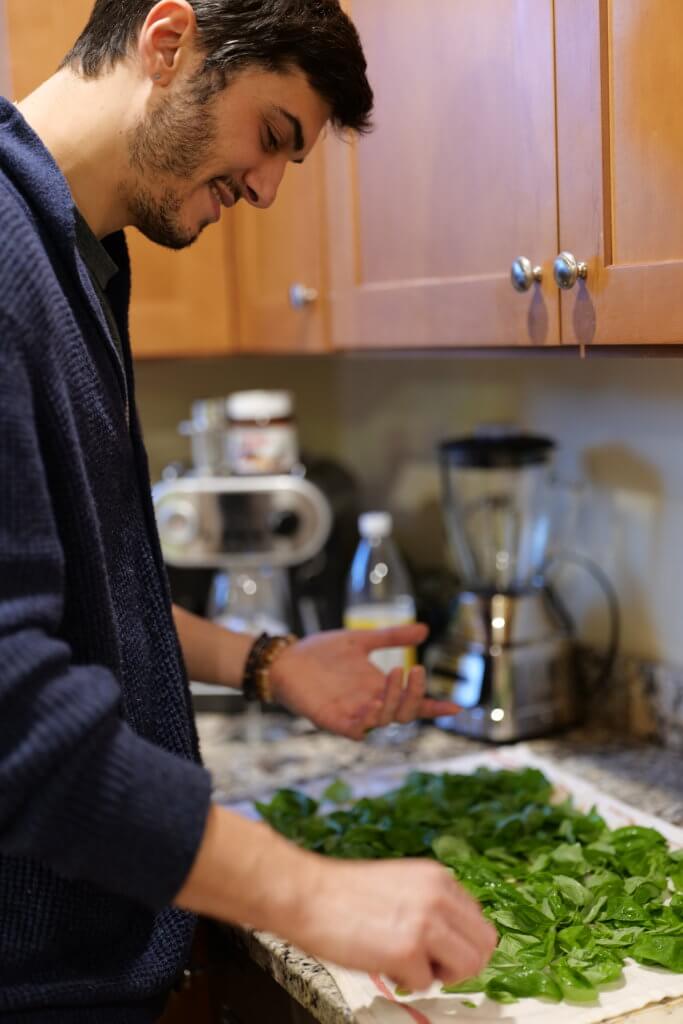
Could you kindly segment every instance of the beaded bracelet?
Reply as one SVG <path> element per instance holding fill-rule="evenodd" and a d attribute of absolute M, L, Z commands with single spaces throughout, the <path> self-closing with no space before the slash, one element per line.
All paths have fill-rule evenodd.
<path fill-rule="evenodd" d="M 283 651 L 299 639 L 293 635 L 281 635 L 271 636 L 263 632 L 255 640 L 250 650 L 245 666 L 242 685 L 244 696 L 247 701 L 254 701 L 259 700 L 265 703 L 273 703 L 272 683 L 270 677 L 270 666 Z"/>

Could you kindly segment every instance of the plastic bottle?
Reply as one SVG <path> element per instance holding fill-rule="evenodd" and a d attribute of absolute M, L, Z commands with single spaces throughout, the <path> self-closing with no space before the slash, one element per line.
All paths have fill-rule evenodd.
<path fill-rule="evenodd" d="M 392 536 L 393 522 L 390 513 L 381 511 L 363 513 L 358 520 L 360 540 L 353 559 L 347 582 L 344 624 L 347 629 L 373 629 L 412 623 L 416 620 L 415 603 L 408 574 Z M 386 673 L 399 666 L 407 672 L 416 662 L 415 649 L 411 647 L 398 647 L 379 650 L 372 653 L 370 658 L 382 672 Z M 389 743 L 403 742 L 415 736 L 418 729 L 417 723 L 394 724 L 371 732 L 368 737 L 372 742 Z"/>

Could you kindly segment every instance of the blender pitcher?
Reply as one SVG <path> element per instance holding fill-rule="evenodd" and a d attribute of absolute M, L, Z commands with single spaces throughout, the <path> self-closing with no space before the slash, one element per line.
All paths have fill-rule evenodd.
<path fill-rule="evenodd" d="M 577 670 L 571 624 L 543 578 L 556 506 L 551 464 L 556 443 L 545 437 L 517 433 L 498 436 L 472 436 L 442 443 L 439 447 L 445 528 L 460 584 L 445 635 L 429 645 L 425 657 L 430 695 L 453 700 L 464 709 L 460 714 L 436 721 L 438 725 L 473 737 L 501 742 L 537 735 L 574 724 L 578 716 Z"/>
<path fill-rule="evenodd" d="M 542 569 L 549 542 L 553 506 L 551 472 L 554 442 L 546 438 L 527 435 L 511 435 L 502 437 L 474 437 L 444 442 L 439 447 L 443 494 L 443 511 L 447 535 L 458 574 L 464 588 L 477 593 L 518 593 L 529 587 Z"/>

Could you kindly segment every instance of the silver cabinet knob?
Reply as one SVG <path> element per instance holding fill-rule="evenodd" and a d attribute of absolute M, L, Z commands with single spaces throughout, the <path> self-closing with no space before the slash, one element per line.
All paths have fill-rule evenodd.
<path fill-rule="evenodd" d="M 533 267 L 531 261 L 527 258 L 523 256 L 515 259 L 512 264 L 510 275 L 512 285 L 517 292 L 523 293 L 529 290 L 535 282 L 541 282 L 542 278 L 542 268 L 539 266 Z"/>
<path fill-rule="evenodd" d="M 310 288 L 300 283 L 296 283 L 290 286 L 289 295 L 290 306 L 296 310 L 301 310 L 311 305 L 317 301 L 318 297 L 318 291 L 314 288 Z"/>
<path fill-rule="evenodd" d="M 553 273 L 555 282 L 561 289 L 566 290 L 573 288 L 576 283 L 577 279 L 586 279 L 588 271 L 587 263 L 577 261 L 573 254 L 565 251 L 560 253 L 556 259 L 553 266 Z"/>

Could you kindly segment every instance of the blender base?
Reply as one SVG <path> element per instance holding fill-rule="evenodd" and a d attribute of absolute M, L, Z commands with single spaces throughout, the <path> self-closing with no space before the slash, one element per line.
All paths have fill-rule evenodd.
<path fill-rule="evenodd" d="M 578 661 L 571 635 L 541 587 L 522 594 L 460 595 L 455 616 L 444 639 L 427 649 L 428 694 L 438 699 L 452 700 L 464 709 L 459 715 L 437 718 L 436 726 L 476 739 L 496 743 L 506 743 L 549 734 L 576 725 L 581 717 L 581 691 Z"/>

